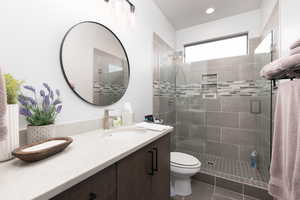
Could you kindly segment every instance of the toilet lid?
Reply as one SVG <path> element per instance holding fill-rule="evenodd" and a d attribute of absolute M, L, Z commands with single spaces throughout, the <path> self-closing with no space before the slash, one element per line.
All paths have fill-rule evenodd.
<path fill-rule="evenodd" d="M 199 165 L 200 161 L 196 158 L 195 157 L 184 153 L 176 152 L 171 152 L 171 164 L 173 164 L 185 166 L 195 166 Z"/>

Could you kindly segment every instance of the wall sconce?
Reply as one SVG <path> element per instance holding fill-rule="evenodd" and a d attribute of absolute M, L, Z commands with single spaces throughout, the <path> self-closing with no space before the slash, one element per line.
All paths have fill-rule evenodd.
<path fill-rule="evenodd" d="M 125 1 L 129 4 L 130 8 L 130 12 L 133 13 L 135 12 L 135 5 L 128 0 L 123 0 Z M 108 3 L 110 0 L 103 0 Z"/>

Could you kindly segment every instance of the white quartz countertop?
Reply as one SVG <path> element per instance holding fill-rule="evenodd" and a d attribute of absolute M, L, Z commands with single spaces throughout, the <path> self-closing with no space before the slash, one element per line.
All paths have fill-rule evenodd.
<path fill-rule="evenodd" d="M 170 129 L 160 132 L 156 132 L 147 130 L 140 133 L 141 135 L 137 137 L 133 134 L 125 135 L 119 138 L 117 137 L 113 138 L 108 136 L 109 132 L 102 130 L 97 130 L 71 137 L 75 140 L 66 150 L 47 159 L 33 163 L 27 163 L 17 159 L 6 162 L 0 163 L 0 200 L 46 200 L 55 196 L 111 165 L 167 134 L 174 129 L 170 127 Z M 117 134 L 122 134 L 122 130 Z M 129 128 L 125 130 L 131 130 Z"/>

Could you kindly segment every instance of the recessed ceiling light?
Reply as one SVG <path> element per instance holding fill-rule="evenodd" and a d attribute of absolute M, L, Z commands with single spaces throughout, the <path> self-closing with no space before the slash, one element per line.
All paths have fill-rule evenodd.
<path fill-rule="evenodd" d="M 208 8 L 206 11 L 207 14 L 211 14 L 215 12 L 215 9 L 213 8 Z"/>

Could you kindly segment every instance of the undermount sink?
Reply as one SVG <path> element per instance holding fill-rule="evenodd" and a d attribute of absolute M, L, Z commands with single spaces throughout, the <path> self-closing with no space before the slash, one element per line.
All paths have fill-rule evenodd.
<path fill-rule="evenodd" d="M 137 138 L 141 138 L 146 136 L 147 135 L 147 131 L 145 129 L 131 128 L 126 128 L 122 129 L 109 130 L 108 132 L 106 132 L 104 137 L 107 139 L 131 140 Z"/>

